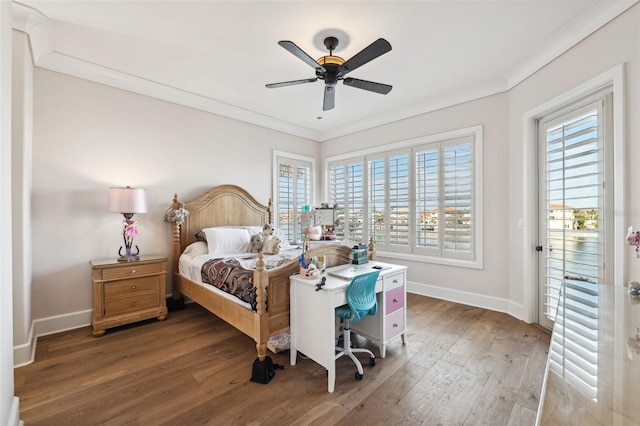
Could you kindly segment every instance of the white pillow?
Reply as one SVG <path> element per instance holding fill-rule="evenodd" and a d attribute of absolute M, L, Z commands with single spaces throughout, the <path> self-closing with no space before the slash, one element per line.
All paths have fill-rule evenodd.
<path fill-rule="evenodd" d="M 183 254 L 192 257 L 208 253 L 208 246 L 206 242 L 202 241 L 196 241 L 185 248 Z"/>
<path fill-rule="evenodd" d="M 221 255 L 231 253 L 249 252 L 250 240 L 251 236 L 247 230 L 242 228 L 217 227 L 203 229 L 207 238 L 208 251 L 210 255 Z"/>

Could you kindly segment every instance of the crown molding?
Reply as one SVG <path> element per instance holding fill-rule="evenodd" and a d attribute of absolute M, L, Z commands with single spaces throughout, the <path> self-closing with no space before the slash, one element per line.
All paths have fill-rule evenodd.
<path fill-rule="evenodd" d="M 35 66 L 185 106 L 310 140 L 322 142 L 423 114 L 490 95 L 508 91 L 635 4 L 640 0 L 599 0 L 569 23 L 556 32 L 548 41 L 534 50 L 521 61 L 505 71 L 503 76 L 478 86 L 462 88 L 451 92 L 443 93 L 436 98 L 432 97 L 394 112 L 371 117 L 325 131 L 320 132 L 212 99 L 204 96 L 134 75 L 125 73 L 55 51 L 55 31 L 54 22 L 36 9 L 18 2 L 13 1 L 14 29 L 27 33 L 29 37 Z"/>
<path fill-rule="evenodd" d="M 508 89 L 511 89 L 567 51 L 611 21 L 634 5 L 640 0 L 621 0 L 613 1 L 601 0 L 594 3 L 570 22 L 561 28 L 545 43 L 539 46 L 527 55 L 523 60 L 506 70 L 503 76 L 508 84 Z"/>

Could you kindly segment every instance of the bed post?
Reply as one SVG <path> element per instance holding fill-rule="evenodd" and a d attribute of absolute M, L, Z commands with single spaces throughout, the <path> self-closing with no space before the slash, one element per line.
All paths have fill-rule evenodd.
<path fill-rule="evenodd" d="M 255 318 L 256 323 L 254 325 L 257 329 L 255 335 L 259 337 L 256 340 L 256 346 L 259 360 L 263 362 L 266 356 L 268 333 L 268 316 L 266 310 L 266 287 L 268 279 L 265 274 L 263 254 L 260 250 L 256 264 L 256 273 L 254 277 L 254 285 L 256 289 L 256 299 L 257 303 L 256 310 L 257 314 Z"/>
<path fill-rule="evenodd" d="M 180 279 L 178 275 L 179 269 L 179 258 L 181 254 L 180 235 L 180 224 L 177 220 L 172 223 L 172 268 L 173 276 L 172 297 L 174 300 L 183 298 L 178 289 L 178 280 Z M 173 202 L 171 208 L 174 211 L 179 210 L 181 206 L 178 197 L 177 192 L 173 198 Z"/>

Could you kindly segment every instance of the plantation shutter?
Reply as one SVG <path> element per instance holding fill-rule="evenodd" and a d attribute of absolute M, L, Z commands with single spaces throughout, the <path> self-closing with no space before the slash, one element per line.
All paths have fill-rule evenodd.
<path fill-rule="evenodd" d="M 410 192 L 410 179 L 409 156 L 405 151 L 401 153 L 393 153 L 389 155 L 389 189 L 388 193 L 389 201 L 388 209 L 389 221 L 389 228 L 388 232 L 389 238 L 388 244 L 395 251 L 409 251 L 409 236 L 411 209 L 409 196 Z"/>
<path fill-rule="evenodd" d="M 345 236 L 344 230 L 345 222 L 345 214 L 346 210 L 345 206 L 346 186 L 347 182 L 346 173 L 346 165 L 343 163 L 335 163 L 330 166 L 330 199 L 332 204 L 336 206 L 335 216 L 337 224 L 335 228 L 335 232 L 337 240 L 343 240 Z"/>
<path fill-rule="evenodd" d="M 473 147 L 471 138 L 464 138 L 443 143 L 442 150 L 442 163 L 443 185 L 441 218 L 443 217 L 444 227 L 444 241 L 443 250 L 447 252 L 448 257 L 469 259 L 473 258 L 473 234 L 472 230 L 473 218 L 472 210 L 473 200 Z"/>
<path fill-rule="evenodd" d="M 300 210 L 302 206 L 310 204 L 311 200 L 312 177 L 311 174 L 311 163 L 304 161 L 281 157 L 278 157 L 277 163 L 278 171 L 278 196 L 276 216 L 275 220 L 278 226 L 284 233 L 289 241 L 298 241 L 302 235 Z"/>
<path fill-rule="evenodd" d="M 604 201 L 603 196 L 604 169 L 603 126 L 602 113 L 604 104 L 602 99 L 574 110 L 554 120 L 542 124 L 544 144 L 546 188 L 542 214 L 546 216 L 546 234 L 544 256 L 545 283 L 544 292 L 544 312 L 553 322 L 557 319 L 550 358 L 550 369 L 572 383 L 590 398 L 597 399 L 598 369 L 598 342 L 599 297 L 597 284 L 603 282 L 603 236 L 599 221 L 603 214 Z M 564 283 L 564 294 L 560 293 Z M 559 297 L 563 301 L 558 305 Z M 555 311 L 560 306 L 560 312 Z"/>
<path fill-rule="evenodd" d="M 363 238 L 365 216 L 364 215 L 365 202 L 364 183 L 364 163 L 362 159 L 345 162 L 331 163 L 330 170 L 331 201 L 337 205 L 336 216 L 338 223 L 336 227 L 336 237 L 341 240 L 347 239 L 353 242 L 361 242 Z"/>
<path fill-rule="evenodd" d="M 373 159 L 368 159 L 367 163 L 368 175 L 368 196 L 369 200 L 368 209 L 369 237 L 373 238 L 378 250 L 386 249 L 386 245 L 387 241 L 386 236 L 386 187 L 385 156 Z"/>
<path fill-rule="evenodd" d="M 438 144 L 433 144 L 423 147 L 418 147 L 415 152 L 416 170 L 416 249 L 417 253 L 434 254 L 439 254 L 440 249 L 439 236 L 439 211 L 440 185 L 439 172 L 440 168 L 439 161 L 439 151 Z"/>
<path fill-rule="evenodd" d="M 349 240 L 355 243 L 363 243 L 364 219 L 364 169 L 364 165 L 362 161 L 358 161 L 360 162 L 348 164 L 347 169 L 348 178 L 347 191 L 347 213 L 348 235 Z"/>

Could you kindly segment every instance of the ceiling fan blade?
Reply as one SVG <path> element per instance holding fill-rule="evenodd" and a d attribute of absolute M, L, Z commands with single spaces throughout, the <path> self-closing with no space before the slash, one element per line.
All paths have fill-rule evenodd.
<path fill-rule="evenodd" d="M 344 75 L 350 72 L 376 58 L 388 52 L 392 49 L 390 43 L 383 38 L 379 38 L 340 66 L 341 75 Z"/>
<path fill-rule="evenodd" d="M 326 72 L 326 68 L 318 63 L 311 57 L 294 43 L 290 41 L 279 41 L 278 44 L 285 49 L 301 60 L 306 63 L 313 68 L 320 71 Z"/>
<path fill-rule="evenodd" d="M 364 80 L 352 78 L 346 78 L 343 80 L 343 84 L 349 86 L 373 92 L 385 95 L 389 93 L 392 89 L 392 85 L 383 84 Z"/>
<path fill-rule="evenodd" d="M 323 111 L 327 111 L 333 109 L 335 105 L 335 87 L 333 86 L 325 86 L 323 105 Z"/>
<path fill-rule="evenodd" d="M 317 81 L 317 77 L 313 78 L 311 78 L 298 80 L 266 84 L 265 86 L 268 88 L 276 88 L 307 83 L 311 83 Z"/>

